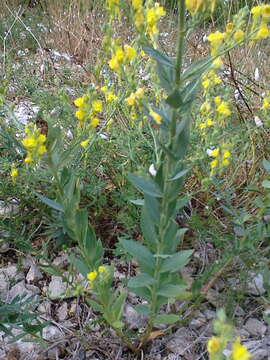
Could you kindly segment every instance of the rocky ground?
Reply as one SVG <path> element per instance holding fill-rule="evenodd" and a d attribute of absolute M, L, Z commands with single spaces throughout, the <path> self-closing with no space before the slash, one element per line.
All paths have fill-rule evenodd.
<path fill-rule="evenodd" d="M 10 303 L 17 296 L 26 295 L 26 297 L 33 296 L 31 303 L 31 311 L 36 314 L 41 322 L 49 321 L 42 334 L 43 341 L 33 341 L 25 342 L 21 339 L 9 344 L 12 337 L 0 333 L 0 360 L 30 359 L 34 360 L 57 359 L 89 360 L 106 359 L 137 359 L 192 360 L 207 359 L 205 344 L 212 335 L 212 322 L 215 316 L 215 310 L 223 304 L 223 294 L 225 283 L 221 278 L 208 292 L 207 300 L 200 306 L 200 310 L 193 311 L 191 308 L 184 313 L 183 318 L 191 318 L 187 325 L 177 328 L 173 328 L 164 335 L 162 326 L 155 330 L 160 330 L 160 336 L 156 337 L 137 357 L 129 352 L 123 345 L 112 330 L 104 328 L 98 313 L 89 308 L 81 299 L 74 297 L 69 285 L 63 281 L 61 277 L 43 272 L 38 266 L 45 265 L 44 261 L 37 261 L 34 257 L 29 255 L 22 257 L 20 263 L 11 262 L 15 257 L 6 240 L 7 234 L 2 232 L 0 246 L 1 258 L 4 265 L 0 270 L 0 297 L 6 303 Z M 252 360 L 270 359 L 270 327 L 265 320 L 270 313 L 270 309 L 259 305 L 258 297 L 266 294 L 261 274 L 251 273 L 242 307 L 238 306 L 234 309 L 235 313 L 235 324 L 242 341 L 252 354 Z M 130 331 L 140 331 L 144 328 L 146 319 L 137 313 L 132 306 L 138 304 L 138 299 L 134 294 L 129 293 L 124 315 Z M 65 253 L 59 252 L 53 261 L 53 265 L 68 277 L 67 267 L 68 259 Z M 8 205 L 1 202 L 1 213 L 16 212 L 19 206 L 14 202 Z M 116 266 L 115 276 L 120 279 L 126 276 L 122 267 L 120 272 Z M 236 289 L 238 285 L 237 278 L 230 278 L 229 283 Z M 76 274 L 72 281 L 85 281 Z M 192 268 L 186 268 L 187 276 L 192 276 Z M 22 331 L 16 328 L 12 335 L 17 335 Z M 179 309 L 185 304 L 179 303 Z"/>

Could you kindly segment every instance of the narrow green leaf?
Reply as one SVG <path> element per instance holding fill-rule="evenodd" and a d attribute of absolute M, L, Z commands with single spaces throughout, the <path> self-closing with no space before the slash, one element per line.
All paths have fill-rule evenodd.
<path fill-rule="evenodd" d="M 164 285 L 158 290 L 157 294 L 168 298 L 175 298 L 183 294 L 184 291 L 186 290 L 187 286 L 183 284 L 176 285 L 170 284 L 166 284 L 168 285 Z"/>
<path fill-rule="evenodd" d="M 148 315 L 150 314 L 150 310 L 149 305 L 140 305 L 142 304 L 135 306 L 135 310 L 139 313 L 143 315 Z"/>
<path fill-rule="evenodd" d="M 173 181 L 178 179 L 182 177 L 187 174 L 190 170 L 191 169 L 185 169 L 183 170 L 182 170 L 176 174 L 176 175 L 169 179 L 167 180 L 169 181 Z"/>
<path fill-rule="evenodd" d="M 89 306 L 94 308 L 97 311 L 101 313 L 103 313 L 104 309 L 103 309 L 102 305 L 99 304 L 95 301 L 89 298 L 86 298 L 86 301 Z"/>
<path fill-rule="evenodd" d="M 159 324 L 164 324 L 168 325 L 176 323 L 181 318 L 177 315 L 173 314 L 165 314 L 163 315 L 158 316 L 154 319 L 154 323 Z"/>
<path fill-rule="evenodd" d="M 142 199 L 138 199 L 134 200 L 130 200 L 130 202 L 138 206 L 143 206 L 144 204 L 144 200 Z"/>
<path fill-rule="evenodd" d="M 146 179 L 136 174 L 131 174 L 131 172 L 128 176 L 128 177 L 133 184 L 138 190 L 151 196 L 158 197 L 162 197 L 162 194 L 160 189 L 158 185 L 151 179 L 150 178 Z"/>
<path fill-rule="evenodd" d="M 173 59 L 163 54 L 159 51 L 155 49 L 151 48 L 144 48 L 144 51 L 151 57 L 159 63 L 164 65 L 170 67 L 174 68 L 175 65 Z"/>
<path fill-rule="evenodd" d="M 154 278 L 149 275 L 145 273 L 143 273 L 134 277 L 129 280 L 128 285 L 130 288 L 143 287 L 145 286 L 146 287 L 154 284 L 156 281 Z"/>
<path fill-rule="evenodd" d="M 72 253 L 69 257 L 70 262 L 76 267 L 77 271 L 83 275 L 85 278 L 90 271 L 90 268 L 82 261 L 83 260 L 78 258 L 74 255 Z"/>
<path fill-rule="evenodd" d="M 119 329 L 123 328 L 125 324 L 121 321 L 117 320 L 118 321 L 115 321 L 111 324 L 114 328 Z"/>
<path fill-rule="evenodd" d="M 42 202 L 55 210 L 62 212 L 64 212 L 64 210 L 63 206 L 59 203 L 44 196 L 37 193 L 36 194 L 37 196 Z"/>
<path fill-rule="evenodd" d="M 262 182 L 262 186 L 265 188 L 270 189 L 270 181 L 269 180 L 265 180 Z"/>
<path fill-rule="evenodd" d="M 52 275 L 62 277 L 62 273 L 61 272 L 57 267 L 49 265 L 38 265 L 39 268 L 44 271 Z"/>
<path fill-rule="evenodd" d="M 120 237 L 119 241 L 127 252 L 133 257 L 137 260 L 141 267 L 147 272 L 151 272 L 154 270 L 155 266 L 155 260 L 152 253 L 146 247 L 139 243 L 132 240 L 126 240 Z"/>
<path fill-rule="evenodd" d="M 269 174 L 270 172 L 270 162 L 268 160 L 264 159 L 263 161 L 263 165 L 265 169 Z"/>
<path fill-rule="evenodd" d="M 211 57 L 212 56 L 209 56 L 194 62 L 194 63 L 191 64 L 185 72 L 184 72 L 182 80 L 185 81 L 191 81 L 192 79 L 196 79 L 200 77 L 211 65 L 212 64 Z"/>
<path fill-rule="evenodd" d="M 177 253 L 171 256 L 164 261 L 161 267 L 161 273 L 168 272 L 176 272 L 183 268 L 189 261 L 189 259 L 193 252 L 192 250 L 184 250 L 182 251 Z"/>

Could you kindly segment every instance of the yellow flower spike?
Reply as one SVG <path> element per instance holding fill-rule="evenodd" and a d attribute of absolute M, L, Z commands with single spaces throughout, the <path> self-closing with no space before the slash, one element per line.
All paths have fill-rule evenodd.
<path fill-rule="evenodd" d="M 221 350 L 221 341 L 219 337 L 214 336 L 208 341 L 207 346 L 207 350 L 210 355 L 212 355 L 216 353 Z"/>
<path fill-rule="evenodd" d="M 151 109 L 149 113 L 150 115 L 158 125 L 160 124 L 162 120 L 162 116 Z"/>
<path fill-rule="evenodd" d="M 100 112 L 102 111 L 103 107 L 102 101 L 100 100 L 94 100 L 92 104 L 92 108 L 95 113 Z"/>
<path fill-rule="evenodd" d="M 86 148 L 87 147 L 89 143 L 89 139 L 83 141 L 79 144 L 84 148 Z"/>
<path fill-rule="evenodd" d="M 94 282 L 98 274 L 97 271 L 94 271 L 89 273 L 88 272 L 87 277 L 90 282 Z"/>
<path fill-rule="evenodd" d="M 245 34 L 243 30 L 239 29 L 234 33 L 234 37 L 233 35 L 235 41 L 237 42 L 241 41 L 245 38 Z"/>
<path fill-rule="evenodd" d="M 232 348 L 232 352 L 231 359 L 234 360 L 247 360 L 251 358 L 251 354 L 247 351 L 247 349 L 245 346 L 241 345 L 240 341 L 240 337 L 238 337 L 236 341 L 233 343 Z"/>
<path fill-rule="evenodd" d="M 99 266 L 98 271 L 99 273 L 103 273 L 107 270 L 105 266 Z"/>
<path fill-rule="evenodd" d="M 29 136 L 29 137 L 23 140 L 22 143 L 25 148 L 34 148 L 37 144 L 37 138 L 36 140 L 33 136 Z"/>

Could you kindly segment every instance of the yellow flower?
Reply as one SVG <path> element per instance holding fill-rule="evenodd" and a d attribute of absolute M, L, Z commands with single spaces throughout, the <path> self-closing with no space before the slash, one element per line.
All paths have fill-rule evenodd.
<path fill-rule="evenodd" d="M 149 113 L 150 115 L 154 120 L 157 124 L 160 124 L 162 119 L 162 116 L 151 109 Z"/>
<path fill-rule="evenodd" d="M 212 161 L 211 161 L 210 165 L 212 169 L 216 168 L 218 164 L 218 160 L 216 159 Z"/>
<path fill-rule="evenodd" d="M 28 136 L 30 137 L 24 139 L 22 142 L 22 143 L 24 147 L 29 149 L 30 148 L 34 148 L 37 144 L 37 139 L 32 136 Z"/>
<path fill-rule="evenodd" d="M 97 127 L 100 121 L 99 118 L 95 117 L 91 120 L 91 121 L 90 125 L 95 128 L 96 127 Z"/>
<path fill-rule="evenodd" d="M 209 88 L 210 84 L 210 80 L 209 79 L 205 79 L 202 83 L 202 87 L 203 86 L 205 90 Z"/>
<path fill-rule="evenodd" d="M 207 350 L 210 355 L 211 355 L 221 350 L 221 342 L 220 338 L 219 338 L 215 336 L 213 337 L 208 341 L 207 346 Z"/>
<path fill-rule="evenodd" d="M 251 13 L 254 17 L 258 17 L 262 15 L 262 13 L 263 7 L 261 6 L 256 6 L 251 9 Z"/>
<path fill-rule="evenodd" d="M 212 13 L 215 7 L 216 0 L 186 0 L 186 6 L 187 8 L 193 16 L 194 15 L 199 11 L 203 12 L 208 10 L 209 10 L 209 8 Z"/>
<path fill-rule="evenodd" d="M 13 167 L 10 174 L 11 178 L 12 178 L 13 182 L 15 182 L 17 177 L 18 177 L 18 169 L 14 167 Z"/>
<path fill-rule="evenodd" d="M 31 156 L 27 156 L 24 161 L 26 162 L 24 163 L 32 163 L 33 161 L 33 160 Z"/>
<path fill-rule="evenodd" d="M 106 271 L 106 267 L 104 266 L 99 266 L 98 271 L 100 273 L 102 273 Z"/>
<path fill-rule="evenodd" d="M 226 150 L 225 152 L 224 150 L 223 157 L 225 159 L 227 159 L 231 157 L 231 153 L 230 152 Z"/>
<path fill-rule="evenodd" d="M 263 23 L 258 31 L 255 36 L 256 41 L 257 40 L 264 39 L 268 37 L 269 37 L 270 33 L 269 28 L 268 28 L 266 23 Z"/>
<path fill-rule="evenodd" d="M 226 32 L 229 33 L 232 31 L 234 26 L 233 23 L 228 23 L 226 26 Z"/>
<path fill-rule="evenodd" d="M 270 107 L 270 103 L 268 98 L 264 98 L 263 101 L 262 109 L 269 109 Z"/>
<path fill-rule="evenodd" d="M 116 60 L 119 62 L 117 63 L 122 63 L 124 59 L 124 54 L 125 56 L 124 52 L 120 46 L 119 49 L 118 47 L 115 54 Z"/>
<path fill-rule="evenodd" d="M 109 63 L 109 67 L 113 70 L 117 72 L 120 72 L 120 65 L 116 57 L 114 56 L 110 59 Z"/>
<path fill-rule="evenodd" d="M 242 41 L 244 38 L 245 37 L 245 33 L 240 29 L 238 29 L 234 34 L 234 40 L 238 42 L 238 41 Z"/>
<path fill-rule="evenodd" d="M 89 143 L 89 139 L 83 141 L 79 144 L 84 148 L 86 148 L 87 147 Z"/>
<path fill-rule="evenodd" d="M 101 100 L 94 100 L 92 104 L 92 108 L 94 112 L 101 112 L 103 108 L 103 105 Z"/>
<path fill-rule="evenodd" d="M 163 7 L 159 6 L 159 4 L 155 2 L 155 6 L 146 10 L 146 15 L 147 31 L 150 36 L 154 35 L 158 33 L 157 24 L 158 22 L 161 18 L 162 17 L 166 15 L 166 12 Z"/>
<path fill-rule="evenodd" d="M 128 62 L 132 61 L 133 59 L 136 55 L 136 50 L 132 47 L 128 45 L 124 45 L 125 55 L 125 60 Z"/>
<path fill-rule="evenodd" d="M 108 86 L 106 85 L 100 88 L 101 92 L 106 93 L 108 90 Z"/>
<path fill-rule="evenodd" d="M 262 12 L 262 17 L 265 19 L 269 19 L 270 17 L 270 5 L 264 5 Z"/>
<path fill-rule="evenodd" d="M 220 96 L 216 96 L 214 99 L 215 104 L 218 105 L 221 103 L 221 97 Z"/>
<path fill-rule="evenodd" d="M 129 106 L 134 106 L 136 101 L 136 97 L 134 93 L 131 93 L 129 97 L 124 100 L 128 103 Z"/>
<path fill-rule="evenodd" d="M 216 69 L 218 69 L 222 67 L 223 65 L 222 59 L 220 57 L 216 58 L 213 62 L 213 67 Z"/>
<path fill-rule="evenodd" d="M 211 157 L 217 158 L 219 156 L 219 152 L 220 152 L 219 148 L 215 148 L 217 149 L 213 149 L 211 152 Z"/>
<path fill-rule="evenodd" d="M 135 96 L 139 99 L 141 99 L 144 95 L 144 89 L 142 88 L 138 88 L 135 93 Z"/>
<path fill-rule="evenodd" d="M 228 103 L 224 101 L 217 107 L 217 112 L 221 115 L 225 116 L 226 117 L 231 115 L 231 111 L 228 106 Z"/>
<path fill-rule="evenodd" d="M 213 126 L 214 124 L 213 120 L 209 118 L 206 120 L 206 125 L 209 126 Z"/>
<path fill-rule="evenodd" d="M 227 159 L 223 159 L 222 163 L 224 166 L 228 166 L 230 163 L 231 162 Z"/>
<path fill-rule="evenodd" d="M 206 128 L 206 124 L 204 122 L 199 124 L 199 128 L 202 130 Z"/>
<path fill-rule="evenodd" d="M 46 140 L 46 136 L 44 134 L 40 134 L 37 139 L 37 141 L 39 144 L 43 144 Z"/>
<path fill-rule="evenodd" d="M 112 92 L 108 92 L 106 95 L 106 99 L 109 103 L 110 102 L 117 100 L 119 98 Z"/>
<path fill-rule="evenodd" d="M 135 10 L 137 10 L 141 8 L 142 6 L 142 4 L 143 0 L 132 0 L 132 5 Z"/>
<path fill-rule="evenodd" d="M 96 278 L 98 274 L 97 275 L 97 271 L 94 271 L 87 274 L 87 276 L 88 280 L 92 282 L 94 282 L 94 281 Z"/>
<path fill-rule="evenodd" d="M 208 37 L 209 42 L 210 42 L 212 47 L 216 48 L 222 43 L 226 36 L 226 34 L 224 33 L 222 33 L 218 31 L 217 32 L 209 34 Z"/>
<path fill-rule="evenodd" d="M 83 121 L 85 117 L 85 115 L 86 115 L 84 111 L 80 110 L 78 110 L 75 112 L 75 116 L 78 120 Z"/>
<path fill-rule="evenodd" d="M 247 351 L 247 348 L 240 343 L 240 338 L 238 337 L 236 341 L 233 343 L 232 348 L 232 354 L 231 356 L 232 360 L 247 360 L 251 358 L 251 354 Z"/>
<path fill-rule="evenodd" d="M 84 97 L 80 97 L 74 100 L 74 104 L 78 107 L 82 107 L 87 99 L 88 98 L 87 95 L 82 96 Z"/>
<path fill-rule="evenodd" d="M 47 152 L 46 146 L 42 145 L 41 144 L 38 148 L 37 153 L 39 155 L 41 155 Z"/>

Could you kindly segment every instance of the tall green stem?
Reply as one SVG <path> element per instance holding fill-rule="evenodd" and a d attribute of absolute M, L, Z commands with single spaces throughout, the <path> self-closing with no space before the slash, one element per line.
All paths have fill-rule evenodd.
<path fill-rule="evenodd" d="M 167 153 L 164 154 L 163 177 L 164 181 L 163 196 L 161 203 L 161 210 L 158 234 L 159 239 L 159 243 L 157 251 L 157 255 L 163 254 L 165 242 L 165 235 L 167 230 L 167 226 L 171 218 L 169 212 L 170 198 L 172 182 L 166 180 L 173 174 L 175 166 L 175 160 L 170 157 Z M 186 8 L 185 4 L 185 0 L 178 0 L 178 33 L 175 70 L 175 79 L 172 85 L 173 88 L 177 88 L 180 86 L 184 51 L 185 37 L 186 32 L 185 25 L 185 12 Z M 160 270 L 162 263 L 161 258 L 157 256 L 156 260 L 154 277 L 156 281 L 155 285 L 152 290 L 151 309 L 151 314 L 146 331 L 141 341 L 141 346 L 143 346 L 147 340 L 153 328 L 153 322 L 158 310 L 157 301 L 158 297 L 157 294 L 160 284 Z M 173 151 L 175 139 L 178 116 L 178 110 L 172 111 L 171 126 L 169 132 L 170 137 L 169 140 L 169 146 L 171 151 Z"/>

